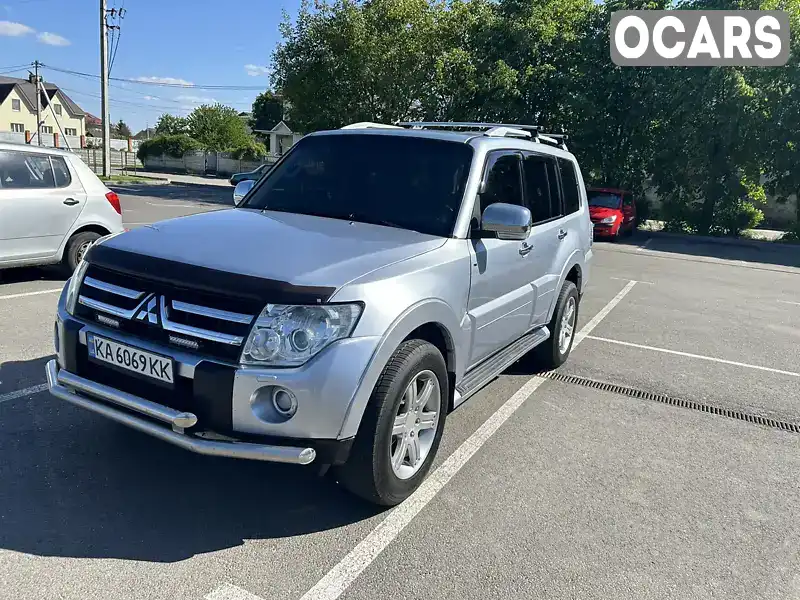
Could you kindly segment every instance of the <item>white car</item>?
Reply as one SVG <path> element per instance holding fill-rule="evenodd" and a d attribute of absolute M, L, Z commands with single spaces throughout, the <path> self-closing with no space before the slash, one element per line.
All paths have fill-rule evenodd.
<path fill-rule="evenodd" d="M 36 146 L 0 142 L 0 268 L 62 263 L 70 273 L 76 267 L 93 242 L 103 236 L 124 231 L 120 201 L 117 195 L 106 187 L 79 156 L 67 151 Z"/>

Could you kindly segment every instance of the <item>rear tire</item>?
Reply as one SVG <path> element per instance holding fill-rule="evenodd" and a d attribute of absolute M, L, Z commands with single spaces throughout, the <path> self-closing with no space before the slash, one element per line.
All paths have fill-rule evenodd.
<path fill-rule="evenodd" d="M 547 370 L 555 369 L 563 364 L 568 358 L 574 343 L 580 300 L 577 288 L 572 281 L 565 281 L 559 294 L 553 316 L 548 326 L 551 335 L 547 341 L 534 349 L 535 357 L 538 363 Z"/>
<path fill-rule="evenodd" d="M 92 244 L 102 236 L 95 232 L 82 232 L 72 236 L 67 244 L 62 262 L 65 271 L 71 275 Z"/>
<path fill-rule="evenodd" d="M 449 402 L 448 376 L 444 359 L 436 347 L 424 340 L 409 340 L 400 345 L 387 364 L 376 385 L 365 411 L 349 457 L 346 463 L 335 470 L 339 483 L 352 493 L 374 504 L 392 506 L 399 504 L 414 492 L 426 477 L 440 444 Z M 438 401 L 438 410 L 435 417 L 431 416 Z M 414 395 L 409 392 L 412 388 L 417 391 Z"/>

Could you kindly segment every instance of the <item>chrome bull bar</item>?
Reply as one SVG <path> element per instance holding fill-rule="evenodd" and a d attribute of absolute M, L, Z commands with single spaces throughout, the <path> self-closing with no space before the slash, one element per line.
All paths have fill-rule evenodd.
<path fill-rule="evenodd" d="M 208 440 L 184 434 L 183 429 L 197 424 L 197 417 L 191 413 L 179 411 L 92 381 L 59 368 L 54 358 L 46 364 L 46 373 L 50 393 L 60 399 L 167 442 L 198 454 L 272 462 L 306 465 L 314 461 L 317 452 L 312 448 L 266 445 L 245 442 Z M 113 404 L 169 425 L 170 429 L 146 419 L 118 409 Z"/>

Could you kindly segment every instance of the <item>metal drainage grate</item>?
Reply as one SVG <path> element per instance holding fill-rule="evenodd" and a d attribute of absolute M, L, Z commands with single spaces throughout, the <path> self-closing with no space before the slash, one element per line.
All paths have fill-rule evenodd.
<path fill-rule="evenodd" d="M 645 391 L 633 388 L 611 384 L 583 377 L 565 374 L 554 371 L 549 371 L 539 374 L 544 378 L 564 383 L 572 384 L 640 399 L 650 400 L 673 406 L 704 412 L 795 433 L 800 433 L 800 424 L 777 420 L 737 410 L 733 410 L 693 401 Z"/>

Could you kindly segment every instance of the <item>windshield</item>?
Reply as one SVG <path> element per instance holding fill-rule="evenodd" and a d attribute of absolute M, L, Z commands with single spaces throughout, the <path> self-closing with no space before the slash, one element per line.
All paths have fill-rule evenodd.
<path fill-rule="evenodd" d="M 599 192 L 587 191 L 588 200 L 589 206 L 610 208 L 613 209 L 619 209 L 621 202 L 621 198 L 619 195 L 605 192 Z"/>
<path fill-rule="evenodd" d="M 461 202 L 472 157 L 472 148 L 465 143 L 391 135 L 347 135 L 308 136 L 298 142 L 284 161 L 272 168 L 266 177 L 247 199 L 243 207 L 305 214 L 377 224 L 408 229 L 439 236 L 451 235 Z"/>

